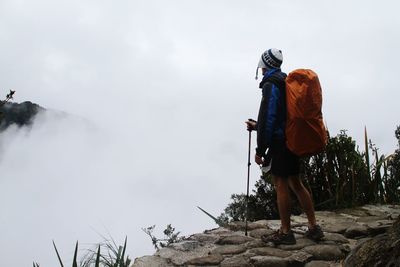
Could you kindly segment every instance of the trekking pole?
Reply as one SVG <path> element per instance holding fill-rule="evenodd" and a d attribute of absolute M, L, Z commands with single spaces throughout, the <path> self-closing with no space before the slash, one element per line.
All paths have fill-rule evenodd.
<path fill-rule="evenodd" d="M 248 168 L 247 175 L 247 187 L 246 204 L 246 208 L 245 225 L 245 236 L 249 235 L 248 234 L 247 232 L 248 228 L 248 211 L 249 193 L 249 188 L 250 170 L 251 163 L 250 160 L 251 140 L 251 129 L 248 129 L 249 133 L 248 153 L 248 165 L 247 163 Z"/>

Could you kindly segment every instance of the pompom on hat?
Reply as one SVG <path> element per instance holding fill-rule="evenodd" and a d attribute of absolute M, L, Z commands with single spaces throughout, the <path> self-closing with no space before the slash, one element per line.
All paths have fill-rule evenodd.
<path fill-rule="evenodd" d="M 260 68 L 273 69 L 271 68 L 279 69 L 281 65 L 283 60 L 282 51 L 275 48 L 271 48 L 266 51 L 261 55 L 256 72 L 256 79 L 258 79 L 258 69 Z"/>

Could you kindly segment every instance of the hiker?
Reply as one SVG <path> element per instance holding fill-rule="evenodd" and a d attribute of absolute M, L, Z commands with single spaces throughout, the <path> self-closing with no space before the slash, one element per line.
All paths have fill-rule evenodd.
<path fill-rule="evenodd" d="M 247 130 L 257 130 L 257 145 L 255 157 L 255 161 L 258 165 L 267 166 L 271 164 L 270 172 L 272 176 L 272 180 L 277 194 L 277 204 L 281 222 L 281 226 L 279 230 L 273 234 L 261 236 L 261 240 L 265 242 L 271 242 L 276 245 L 281 244 L 295 244 L 296 242 L 290 223 L 290 189 L 294 192 L 298 199 L 302 208 L 306 214 L 308 219 L 308 230 L 304 235 L 313 240 L 318 241 L 324 236 L 320 226 L 316 224 L 314 209 L 311 197 L 309 193 L 304 186 L 299 177 L 299 157 L 292 153 L 287 147 L 285 142 L 286 108 L 286 91 L 285 82 L 286 74 L 281 71 L 281 66 L 283 58 L 280 50 L 273 48 L 263 52 L 257 68 L 257 74 L 260 67 L 262 71 L 263 78 L 259 86 L 262 90 L 262 98 L 259 110 L 258 121 L 250 120 L 246 121 Z"/>

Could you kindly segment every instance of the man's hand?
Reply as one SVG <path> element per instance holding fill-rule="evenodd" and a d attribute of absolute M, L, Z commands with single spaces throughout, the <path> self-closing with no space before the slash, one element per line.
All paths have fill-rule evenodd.
<path fill-rule="evenodd" d="M 263 158 L 260 156 L 256 154 L 255 157 L 255 161 L 258 165 L 262 165 L 264 162 Z"/>
<path fill-rule="evenodd" d="M 256 130 L 256 128 L 257 122 L 255 120 L 251 119 L 250 119 L 244 123 L 248 124 L 247 125 L 247 130 L 249 131 Z"/>

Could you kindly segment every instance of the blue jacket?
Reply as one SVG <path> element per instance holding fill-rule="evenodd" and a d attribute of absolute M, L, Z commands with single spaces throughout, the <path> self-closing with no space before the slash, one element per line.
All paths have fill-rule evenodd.
<path fill-rule="evenodd" d="M 286 112 L 286 96 L 285 79 L 287 75 L 279 69 L 273 69 L 266 72 L 260 84 L 260 88 L 262 89 L 262 98 L 258 115 L 257 130 L 257 145 L 256 154 L 263 157 L 268 147 L 270 147 L 272 142 L 285 140 Z"/>

